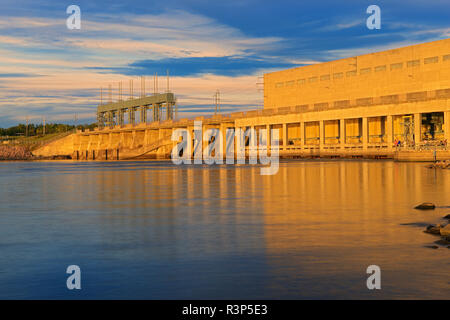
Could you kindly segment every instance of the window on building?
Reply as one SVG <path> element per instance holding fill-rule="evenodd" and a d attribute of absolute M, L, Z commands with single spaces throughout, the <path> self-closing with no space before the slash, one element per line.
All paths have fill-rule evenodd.
<path fill-rule="evenodd" d="M 298 79 L 297 81 L 297 85 L 304 85 L 306 83 L 306 79 Z"/>
<path fill-rule="evenodd" d="M 386 71 L 386 65 L 379 65 L 381 66 L 376 66 L 374 70 L 376 71 L 374 72 L 379 72 Z"/>
<path fill-rule="evenodd" d="M 334 73 L 333 75 L 333 79 L 339 79 L 343 78 L 343 73 L 341 72 L 339 73 Z"/>
<path fill-rule="evenodd" d="M 395 70 L 402 69 L 403 67 L 403 63 L 395 63 L 390 65 L 390 70 Z"/>
<path fill-rule="evenodd" d="M 407 62 L 407 67 L 412 67 L 419 66 L 420 64 L 420 60 L 411 60 Z"/>
<path fill-rule="evenodd" d="M 275 87 L 278 88 L 282 88 L 284 86 L 284 82 L 279 82 L 277 83 L 276 83 Z"/>
<path fill-rule="evenodd" d="M 311 77 L 309 78 L 308 79 L 308 80 L 310 83 L 317 82 L 318 78 L 316 77 Z"/>
<path fill-rule="evenodd" d="M 320 76 L 320 80 L 323 81 L 330 80 L 330 75 L 328 74 L 326 75 L 322 75 Z"/>
<path fill-rule="evenodd" d="M 357 75 L 357 71 L 355 70 L 351 71 L 346 72 L 346 76 L 348 77 L 352 77 Z"/>
<path fill-rule="evenodd" d="M 361 75 L 368 74 L 371 72 L 371 68 L 364 68 L 360 70 L 360 73 Z"/>
<path fill-rule="evenodd" d="M 287 81 L 286 83 L 286 87 L 290 87 L 294 86 L 295 82 L 294 80 L 290 80 L 292 81 Z"/>
<path fill-rule="evenodd" d="M 439 57 L 437 56 L 433 56 L 435 57 L 429 57 L 424 59 L 424 64 L 437 63 L 438 63 L 439 59 Z"/>
<path fill-rule="evenodd" d="M 450 54 L 446 55 L 443 56 L 443 61 L 450 61 Z"/>

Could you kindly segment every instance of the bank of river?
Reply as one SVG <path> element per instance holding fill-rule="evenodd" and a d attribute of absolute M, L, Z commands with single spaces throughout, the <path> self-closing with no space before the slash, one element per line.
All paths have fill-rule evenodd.
<path fill-rule="evenodd" d="M 23 146 L 16 146 L 0 145 L 0 160 L 32 160 L 35 158 L 27 147 Z"/>

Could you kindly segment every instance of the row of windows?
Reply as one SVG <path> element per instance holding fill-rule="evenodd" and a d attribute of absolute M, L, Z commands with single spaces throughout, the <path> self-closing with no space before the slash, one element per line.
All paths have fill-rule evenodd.
<path fill-rule="evenodd" d="M 329 74 L 322 75 L 319 77 L 315 76 L 304 79 L 293 80 L 285 82 L 279 82 L 275 84 L 276 88 L 287 87 L 293 87 L 297 82 L 297 85 L 303 85 L 307 83 L 313 83 L 319 81 L 325 81 L 333 79 L 343 79 L 344 75 L 343 71 L 338 73 L 333 73 L 332 76 Z M 389 70 L 398 70 L 404 68 L 404 62 L 394 63 L 389 65 Z M 439 56 L 435 56 L 433 57 L 429 57 L 424 59 L 424 64 L 430 64 L 439 62 Z M 418 59 L 416 60 L 411 60 L 406 62 L 406 66 L 407 68 L 419 66 L 421 61 Z M 380 72 L 387 71 L 388 67 L 387 65 L 380 65 L 373 68 L 375 72 Z M 364 75 L 372 73 L 372 68 L 360 68 L 360 75 Z M 345 77 L 350 77 L 357 76 L 357 70 L 353 70 L 345 72 Z M 442 56 L 442 61 L 450 61 L 450 54 Z"/>

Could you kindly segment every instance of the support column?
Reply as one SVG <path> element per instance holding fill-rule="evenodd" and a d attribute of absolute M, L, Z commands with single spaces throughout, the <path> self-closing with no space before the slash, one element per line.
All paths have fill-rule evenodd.
<path fill-rule="evenodd" d="M 134 125 L 135 123 L 135 110 L 132 108 L 130 108 L 129 111 L 129 124 L 130 124 Z"/>
<path fill-rule="evenodd" d="M 323 150 L 325 145 L 325 135 L 324 122 L 325 121 L 321 120 L 319 122 L 319 146 L 320 150 Z"/>
<path fill-rule="evenodd" d="M 362 138 L 363 150 L 367 150 L 368 148 L 368 119 L 367 117 L 363 117 L 362 120 Z"/>
<path fill-rule="evenodd" d="M 257 155 L 257 149 L 258 143 L 256 129 L 254 125 L 252 125 L 250 126 L 249 145 L 249 155 L 250 159 L 253 155 L 256 159 Z"/>
<path fill-rule="evenodd" d="M 287 125 L 288 124 L 284 123 L 282 125 L 282 131 L 283 147 L 285 151 L 286 151 L 288 144 L 288 138 Z"/>
<path fill-rule="evenodd" d="M 444 139 L 446 140 L 447 144 L 447 148 L 449 148 L 450 142 L 450 111 L 446 111 L 445 113 L 444 111 Z"/>
<path fill-rule="evenodd" d="M 304 122 L 300 122 L 300 145 L 302 150 L 304 149 L 305 143 L 305 127 Z"/>
<path fill-rule="evenodd" d="M 118 118 L 119 118 L 118 122 L 119 126 L 123 126 L 124 124 L 124 110 L 122 109 L 121 108 L 118 112 Z"/>
<path fill-rule="evenodd" d="M 271 137 L 270 124 L 266 124 L 267 140 L 267 144 L 268 152 L 269 152 L 271 144 Z"/>
<path fill-rule="evenodd" d="M 109 111 L 108 114 L 108 125 L 111 129 L 114 125 L 114 118 L 113 111 Z"/>
<path fill-rule="evenodd" d="M 219 126 L 220 135 L 222 138 L 222 151 L 221 149 L 222 154 L 222 158 L 225 163 L 226 157 L 226 146 L 227 148 L 226 139 L 226 129 L 227 129 L 224 123 L 220 123 Z"/>
<path fill-rule="evenodd" d="M 194 126 L 187 126 L 187 128 L 186 128 L 189 133 L 188 137 L 190 137 L 189 146 L 187 146 L 187 150 L 189 151 L 190 149 L 190 159 L 193 160 L 194 158 L 193 154 L 194 150 Z"/>
<path fill-rule="evenodd" d="M 391 115 L 387 115 L 386 118 L 386 122 L 385 126 L 386 132 L 386 141 L 388 150 L 391 151 L 393 148 L 393 116 Z"/>
<path fill-rule="evenodd" d="M 416 147 L 420 144 L 421 140 L 421 128 L 422 118 L 420 113 L 416 113 L 418 114 L 414 114 L 414 142 Z"/>
<path fill-rule="evenodd" d="M 152 105 L 153 109 L 153 121 L 159 121 L 160 119 L 159 115 L 160 111 L 159 108 L 160 108 L 159 104 L 154 104 Z"/>
<path fill-rule="evenodd" d="M 345 148 L 346 140 L 345 120 L 346 119 L 341 119 L 339 120 L 340 136 L 340 148 L 343 149 Z"/>
<path fill-rule="evenodd" d="M 147 123 L 147 110 L 146 106 L 141 106 L 140 109 L 140 122 L 143 123 Z"/>
<path fill-rule="evenodd" d="M 166 106 L 166 120 L 170 120 L 173 119 L 172 112 L 172 107 L 170 103 L 167 103 Z"/>

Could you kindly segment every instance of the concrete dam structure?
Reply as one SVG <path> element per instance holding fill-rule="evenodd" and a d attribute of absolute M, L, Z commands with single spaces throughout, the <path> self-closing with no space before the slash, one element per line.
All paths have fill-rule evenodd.
<path fill-rule="evenodd" d="M 64 156 L 79 160 L 108 160 L 169 158 L 171 150 L 178 143 L 170 140 L 173 130 L 180 128 L 193 132 L 195 120 L 202 121 L 203 132 L 210 128 L 219 129 L 224 138 L 226 129 L 254 129 L 258 136 L 262 129 L 279 131 L 279 153 L 281 157 L 351 157 L 392 158 L 402 160 L 430 160 L 450 159 L 450 65 L 450 38 L 437 41 L 265 74 L 264 79 L 264 109 L 188 119 L 174 120 L 173 112 L 176 99 L 172 93 L 142 97 L 138 99 L 98 106 L 99 127 L 94 130 L 80 131 L 37 150 L 34 155 L 47 157 Z M 204 148 L 211 141 L 203 141 Z"/>

